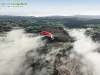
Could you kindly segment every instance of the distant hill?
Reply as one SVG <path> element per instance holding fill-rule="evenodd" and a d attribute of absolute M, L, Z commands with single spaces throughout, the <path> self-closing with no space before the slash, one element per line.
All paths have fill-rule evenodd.
<path fill-rule="evenodd" d="M 39 17 L 40 18 L 45 18 L 54 19 L 58 19 L 71 18 L 82 18 L 95 19 L 100 19 L 100 15 L 80 15 L 68 16 L 59 16 L 55 15 L 57 16 L 51 16 Z"/>
<path fill-rule="evenodd" d="M 38 18 L 45 18 L 54 19 L 58 19 L 71 18 L 82 18 L 95 19 L 100 19 L 100 15 L 79 15 L 67 16 L 57 16 L 59 15 L 49 16 L 40 17 L 30 16 L 18 16 L 6 15 L 0 15 L 0 17 L 25 17 Z"/>

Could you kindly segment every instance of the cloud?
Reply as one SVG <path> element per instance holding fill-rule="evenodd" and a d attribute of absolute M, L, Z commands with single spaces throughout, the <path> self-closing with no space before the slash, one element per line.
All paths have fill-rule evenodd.
<path fill-rule="evenodd" d="M 76 40 L 73 44 L 74 47 L 73 48 L 74 51 L 78 53 L 78 54 L 83 56 L 86 61 L 83 63 L 88 64 L 89 62 L 90 65 L 89 66 L 93 67 L 91 68 L 89 68 L 91 70 L 93 68 L 94 71 L 93 72 L 94 74 L 92 75 L 100 75 L 100 70 L 99 72 L 100 68 L 99 66 L 100 66 L 99 62 L 100 64 L 100 53 L 99 53 L 95 50 L 98 50 L 96 49 L 100 47 L 99 43 L 97 43 L 93 41 L 92 40 L 90 37 L 85 35 L 85 29 L 78 29 L 80 30 L 75 29 L 73 30 L 70 32 L 69 32 L 71 36 L 75 37 L 76 39 Z M 88 69 L 88 65 L 87 67 Z"/>
<path fill-rule="evenodd" d="M 43 41 L 41 41 L 41 36 L 33 37 L 29 37 L 29 34 L 26 34 L 24 30 L 13 30 L 15 31 L 7 32 L 9 33 L 5 36 L 7 37 L 4 37 L 0 38 L 0 75 L 22 75 L 23 73 L 27 73 L 24 75 L 29 75 L 29 74 L 31 71 L 32 70 L 31 67 L 28 69 L 26 68 L 30 65 L 26 64 L 25 60 L 26 61 L 27 60 L 26 56 L 27 52 L 31 51 L 29 50 L 34 50 L 34 53 L 36 53 L 35 49 L 36 50 L 39 46 L 40 47 L 44 45 Z M 35 55 L 37 54 L 33 54 Z"/>

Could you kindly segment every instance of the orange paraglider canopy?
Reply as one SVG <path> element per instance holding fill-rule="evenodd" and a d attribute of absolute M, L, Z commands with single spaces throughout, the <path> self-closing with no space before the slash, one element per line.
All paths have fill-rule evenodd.
<path fill-rule="evenodd" d="M 41 31 L 43 32 L 40 32 L 40 34 L 45 35 L 52 38 L 54 36 L 49 32 L 45 31 Z"/>

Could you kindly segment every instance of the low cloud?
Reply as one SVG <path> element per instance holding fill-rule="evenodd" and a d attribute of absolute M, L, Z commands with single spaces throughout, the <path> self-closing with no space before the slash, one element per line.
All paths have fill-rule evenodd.
<path fill-rule="evenodd" d="M 100 53 L 96 51 L 98 50 L 96 49 L 99 49 L 100 45 L 99 43 L 92 41 L 92 39 L 88 36 L 85 35 L 85 29 L 81 29 L 77 30 L 79 29 L 75 29 L 69 32 L 71 36 L 75 38 L 76 40 L 73 44 L 73 52 L 74 50 L 77 54 L 82 55 L 85 60 L 84 63 L 89 65 L 85 68 L 87 68 L 91 70 L 93 69 L 92 73 L 93 71 L 93 75 L 100 75 L 100 70 L 99 72 L 100 68 L 99 65 L 100 67 Z M 82 58 L 81 60 L 83 60 Z"/>
<path fill-rule="evenodd" d="M 33 37 L 29 37 L 29 34 L 26 34 L 24 30 L 13 30 L 15 31 L 7 32 L 9 33 L 5 36 L 7 37 L 1 37 L 0 40 L 0 75 L 24 75 L 22 74 L 26 75 L 30 75 L 29 74 L 31 70 L 31 69 L 30 67 L 27 71 L 28 65 L 29 64 L 25 64 L 25 62 L 27 59 L 26 60 L 26 55 L 28 51 L 33 50 L 35 51 L 38 47 L 40 47 L 44 45 L 44 43 L 45 42 L 41 41 L 41 36 Z"/>

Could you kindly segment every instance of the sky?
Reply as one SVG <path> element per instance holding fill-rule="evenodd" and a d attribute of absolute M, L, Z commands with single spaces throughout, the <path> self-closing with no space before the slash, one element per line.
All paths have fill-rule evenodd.
<path fill-rule="evenodd" d="M 22 15 L 29 16 L 47 16 L 58 15 L 62 16 L 77 15 L 100 15 L 100 0 L 2 0 L 1 2 L 0 0 L 0 5 L 3 3 L 27 3 L 27 5 L 25 6 L 20 7 L 16 7 L 10 6 L 12 7 L 7 7 L 7 4 L 6 7 L 4 7 L 0 6 L 0 15 L 20 15 L 24 16 Z"/>

